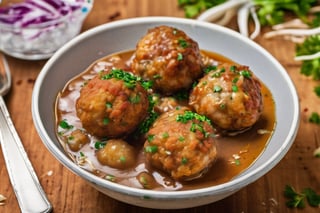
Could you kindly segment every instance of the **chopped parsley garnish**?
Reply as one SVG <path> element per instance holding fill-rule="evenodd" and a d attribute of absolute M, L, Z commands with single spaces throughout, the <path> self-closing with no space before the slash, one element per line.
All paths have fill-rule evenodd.
<path fill-rule="evenodd" d="M 183 60 L 183 54 L 182 53 L 178 53 L 177 60 L 179 61 Z"/>
<path fill-rule="evenodd" d="M 105 147 L 106 143 L 106 141 L 96 141 L 94 145 L 95 149 L 99 150 L 100 149 L 104 147 Z"/>
<path fill-rule="evenodd" d="M 122 80 L 127 88 L 131 89 L 135 88 L 136 84 L 139 83 L 146 89 L 150 89 L 152 86 L 152 82 L 142 80 L 142 78 L 134 75 L 121 69 L 112 69 L 109 73 L 102 75 L 101 78 L 103 80 L 107 80 L 113 78 L 120 80 Z"/>
<path fill-rule="evenodd" d="M 196 130 L 200 131 L 206 138 L 211 134 L 207 132 L 206 132 L 202 124 L 202 122 L 207 122 L 210 126 L 211 124 L 211 122 L 206 116 L 198 114 L 194 112 L 190 111 L 185 111 L 183 115 L 179 114 L 176 118 L 177 123 L 178 122 L 187 123 L 188 121 L 192 121 L 191 125 L 190 130 L 192 132 L 196 132 Z M 201 122 L 199 123 L 192 122 L 195 120 Z"/>
<path fill-rule="evenodd" d="M 141 122 L 138 128 L 137 133 L 143 134 L 148 132 L 151 126 L 154 122 L 159 116 L 159 114 L 158 113 L 154 111 L 154 107 L 157 103 L 159 99 L 157 94 L 153 94 L 148 96 L 149 106 L 148 111 L 149 113 L 146 119 Z"/>
<path fill-rule="evenodd" d="M 68 130 L 73 128 L 74 126 L 69 124 L 65 119 L 61 121 L 60 120 L 59 126 L 63 129 L 64 129 Z"/>
<path fill-rule="evenodd" d="M 214 92 L 217 93 L 221 92 L 222 91 L 222 87 L 218 85 L 215 85 L 213 89 Z"/>
<path fill-rule="evenodd" d="M 153 140 L 155 136 L 156 135 L 148 135 L 147 138 L 148 142 L 154 141 Z"/>
<path fill-rule="evenodd" d="M 286 185 L 285 188 L 284 192 L 284 196 L 288 199 L 286 203 L 287 207 L 292 208 L 304 208 L 305 206 L 305 199 L 306 199 L 309 205 L 313 207 L 319 207 L 320 205 L 320 195 L 316 194 L 317 193 L 313 190 L 309 188 L 305 188 L 301 193 L 297 192 L 292 186 Z"/>
<path fill-rule="evenodd" d="M 153 81 L 141 80 L 141 84 L 143 88 L 147 90 L 152 88 L 153 84 Z"/>
<path fill-rule="evenodd" d="M 159 74 L 157 74 L 153 76 L 153 79 L 161 79 L 161 75 Z"/>
<path fill-rule="evenodd" d="M 72 135 L 71 135 L 67 138 L 68 142 L 75 140 L 74 139 L 76 138 Z"/>
<path fill-rule="evenodd" d="M 239 78 L 238 79 L 237 77 L 233 79 L 232 82 L 234 84 L 236 84 L 238 82 Z"/>
<path fill-rule="evenodd" d="M 231 65 L 233 66 L 230 66 L 230 71 L 232 72 L 236 72 L 237 68 L 235 65 Z"/>
<path fill-rule="evenodd" d="M 182 136 L 179 136 L 178 140 L 181 142 L 182 142 L 186 139 Z"/>
<path fill-rule="evenodd" d="M 104 125 L 110 124 L 108 123 L 110 122 L 109 118 L 103 118 L 103 122 L 102 120 L 103 124 Z"/>
<path fill-rule="evenodd" d="M 221 103 L 219 106 L 220 109 L 225 109 L 226 108 L 226 104 L 225 103 Z"/>
<path fill-rule="evenodd" d="M 134 95 L 136 96 L 131 96 L 129 99 L 130 102 L 134 104 L 136 104 L 140 102 L 141 98 L 139 94 Z"/>
<path fill-rule="evenodd" d="M 184 39 L 181 38 L 179 39 L 178 40 L 179 45 L 183 48 L 187 48 L 189 46 L 188 42 Z"/>
<path fill-rule="evenodd" d="M 188 163 L 188 159 L 185 157 L 183 157 L 181 161 L 182 164 L 184 165 Z"/>
<path fill-rule="evenodd" d="M 204 73 L 206 73 L 206 74 L 210 72 L 211 71 L 215 71 L 217 68 L 217 66 L 209 66 L 204 69 Z"/>
<path fill-rule="evenodd" d="M 194 112 L 190 111 L 185 111 L 183 115 L 179 115 L 176 117 L 176 121 L 184 123 L 188 123 L 187 122 L 192 120 L 195 119 L 201 122 L 206 122 L 211 125 L 211 122 L 206 116 L 198 114 Z"/>
<path fill-rule="evenodd" d="M 158 151 L 158 147 L 156 146 L 146 146 L 144 150 L 145 150 L 146 153 L 156 153 Z"/>
<path fill-rule="evenodd" d="M 238 92 L 239 88 L 238 90 L 238 86 L 234 85 L 232 85 L 232 91 L 234 92 Z"/>
<path fill-rule="evenodd" d="M 251 72 L 248 70 L 243 70 L 239 72 L 240 75 L 245 77 L 246 78 L 250 78 L 251 76 Z"/>
<path fill-rule="evenodd" d="M 207 132 L 206 132 L 201 124 L 196 123 L 192 123 L 190 129 L 191 132 L 196 132 L 196 130 L 200 131 L 205 137 L 206 138 L 211 134 Z"/>
<path fill-rule="evenodd" d="M 148 132 L 151 126 L 158 117 L 159 115 L 158 113 L 152 110 L 149 114 L 147 118 L 139 125 L 138 130 L 139 133 L 143 134 Z"/>
<path fill-rule="evenodd" d="M 125 163 L 126 161 L 126 157 L 125 156 L 121 156 L 119 159 L 121 163 Z"/>
<path fill-rule="evenodd" d="M 168 132 L 164 132 L 162 135 L 162 138 L 166 139 L 166 138 L 170 137 L 169 136 Z"/>
<path fill-rule="evenodd" d="M 113 103 L 107 102 L 106 104 L 106 108 L 107 108 L 111 109 L 113 105 L 111 104 Z"/>
<path fill-rule="evenodd" d="M 221 76 L 221 74 L 225 72 L 225 68 L 222 68 L 218 70 L 214 69 L 213 68 L 214 73 L 210 76 L 213 78 L 217 78 Z"/>

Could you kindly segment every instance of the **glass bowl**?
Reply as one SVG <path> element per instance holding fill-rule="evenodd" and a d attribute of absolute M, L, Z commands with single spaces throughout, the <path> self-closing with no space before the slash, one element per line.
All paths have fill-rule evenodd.
<path fill-rule="evenodd" d="M 29 60 L 35 60 L 46 59 L 52 56 L 55 51 L 79 33 L 81 29 L 84 20 L 91 9 L 93 4 L 93 0 L 85 0 L 81 1 L 77 0 L 67 0 L 61 1 L 65 7 L 58 16 L 53 13 L 58 11 L 47 11 L 46 8 L 41 8 L 44 1 L 40 0 L 40 4 L 36 8 L 32 8 L 28 13 L 20 6 L 30 8 L 29 4 L 38 4 L 39 0 L 26 0 L 26 2 L 8 5 L 6 8 L 1 9 L 2 11 L 10 9 L 19 10 L 14 12 L 18 14 L 21 20 L 13 22 L 12 17 L 5 19 L 3 15 L 0 11 L 0 50 L 7 54 L 17 58 Z M 32 17 L 35 22 L 30 24 L 22 16 L 29 16 L 32 12 L 31 16 L 36 16 L 37 12 L 38 14 L 37 20 L 43 20 L 38 22 Z M 65 10 L 66 7 L 69 7 L 69 11 Z M 22 10 L 25 14 L 21 15 Z M 39 10 L 43 9 L 43 11 L 38 11 Z"/>

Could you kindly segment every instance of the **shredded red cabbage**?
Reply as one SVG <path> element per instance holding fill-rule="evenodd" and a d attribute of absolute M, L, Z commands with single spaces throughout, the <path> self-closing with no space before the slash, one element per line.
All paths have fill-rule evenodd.
<path fill-rule="evenodd" d="M 0 24 L 9 24 L 20 27 L 26 27 L 53 21 L 57 20 L 67 15 L 80 8 L 84 8 L 84 5 L 89 3 L 92 1 L 80 0 L 26 0 L 21 3 L 12 4 L 6 7 L 0 9 Z"/>

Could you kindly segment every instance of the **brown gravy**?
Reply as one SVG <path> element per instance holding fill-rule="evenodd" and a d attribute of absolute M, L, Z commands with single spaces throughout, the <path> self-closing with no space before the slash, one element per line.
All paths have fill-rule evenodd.
<path fill-rule="evenodd" d="M 184 190 L 193 189 L 216 185 L 226 182 L 238 175 L 252 164 L 259 156 L 263 151 L 269 140 L 276 125 L 275 110 L 275 104 L 271 93 L 266 86 L 262 83 L 262 91 L 264 106 L 264 110 L 258 122 L 249 130 L 235 136 L 223 136 L 217 138 L 218 150 L 218 159 L 206 174 L 202 178 L 186 182 L 181 182 L 175 181 L 165 174 L 160 171 L 154 170 L 145 165 L 143 151 L 141 142 L 135 142 L 132 138 L 126 140 L 132 144 L 136 144 L 135 147 L 139 152 L 137 163 L 132 169 L 120 170 L 105 166 L 100 164 L 95 155 L 94 143 L 100 139 L 90 136 L 91 143 L 82 147 L 80 151 L 76 152 L 71 151 L 61 135 L 59 131 L 59 121 L 66 119 L 68 123 L 76 128 L 82 128 L 81 122 L 76 115 L 75 102 L 79 96 L 79 92 L 84 82 L 91 78 L 104 67 L 114 67 L 125 70 L 129 70 L 128 65 L 134 51 L 127 51 L 107 56 L 95 62 L 84 72 L 70 80 L 57 97 L 55 109 L 57 132 L 57 137 L 71 158 L 81 167 L 92 172 L 98 176 L 114 181 L 120 184 L 138 188 L 143 188 L 137 179 L 138 174 L 147 170 L 156 179 L 158 187 L 154 190 Z M 202 53 L 213 60 L 221 62 L 232 62 L 231 60 L 213 52 L 202 51 Z M 81 156 L 85 156 L 85 162 Z"/>

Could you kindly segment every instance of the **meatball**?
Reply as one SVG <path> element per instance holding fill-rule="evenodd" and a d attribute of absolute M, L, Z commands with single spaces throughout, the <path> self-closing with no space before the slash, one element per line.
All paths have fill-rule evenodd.
<path fill-rule="evenodd" d="M 146 117 L 149 105 L 148 94 L 136 77 L 130 73 L 120 70 L 115 69 L 108 72 L 102 72 L 92 79 L 81 89 L 79 97 L 76 102 L 76 112 L 84 128 L 91 134 L 100 137 L 115 138 L 124 136 L 134 131 L 141 121 Z"/>
<path fill-rule="evenodd" d="M 217 157 L 217 151 L 215 139 L 215 130 L 210 123 L 210 120 L 202 116 L 191 111 L 186 107 L 182 107 L 171 111 L 165 112 L 158 118 L 149 130 L 147 134 L 147 138 L 144 144 L 144 150 L 147 164 L 150 165 L 167 173 L 175 180 L 184 180 L 186 181 L 201 177 L 205 173 L 215 160 Z"/>
<path fill-rule="evenodd" d="M 213 66 L 211 71 L 208 72 L 204 77 L 200 79 L 197 85 L 193 89 L 189 98 L 189 104 L 194 108 L 197 113 L 207 116 L 211 121 L 223 130 L 232 131 L 238 131 L 243 130 L 254 125 L 259 118 L 263 109 L 263 105 L 261 91 L 261 85 L 258 79 L 253 74 L 249 67 L 240 65 L 236 65 L 228 63 L 225 63 L 218 66 Z"/>
<path fill-rule="evenodd" d="M 152 80 L 154 83 L 154 89 L 165 94 L 171 94 L 182 89 L 189 89 L 194 81 L 202 75 L 202 60 L 199 48 L 197 43 L 189 37 L 182 31 L 168 26 L 159 26 L 148 30 L 150 31 L 137 43 L 136 50 L 131 65 L 134 73 L 148 80 Z"/>
<path fill-rule="evenodd" d="M 131 167 L 135 165 L 136 159 L 136 153 L 134 147 L 133 147 L 129 144 L 123 140 L 119 139 L 112 139 L 107 141 L 106 145 L 102 148 L 98 150 L 97 154 L 97 158 L 100 163 L 104 165 L 107 165 L 114 168 L 122 169 L 126 169 Z"/>

